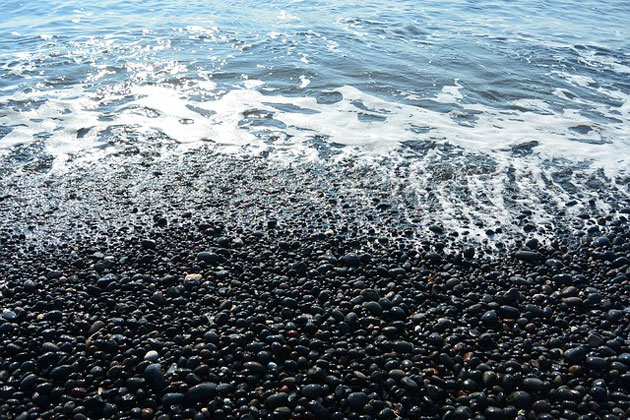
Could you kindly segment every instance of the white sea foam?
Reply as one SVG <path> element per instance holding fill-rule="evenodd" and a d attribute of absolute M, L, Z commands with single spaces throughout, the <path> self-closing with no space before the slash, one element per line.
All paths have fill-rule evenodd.
<path fill-rule="evenodd" d="M 563 71 L 555 70 L 549 73 L 559 77 L 565 80 L 574 85 L 582 87 L 592 87 L 598 83 L 591 77 L 582 75 L 573 74 Z"/>
<path fill-rule="evenodd" d="M 111 93 L 105 100 L 112 101 L 133 97 L 102 120 L 101 99 L 78 88 L 49 91 L 36 91 L 2 97 L 0 104 L 5 110 L 0 116 L 0 124 L 12 129 L 0 142 L 0 150 L 7 152 L 17 145 L 35 142 L 38 134 L 46 133 L 45 146 L 49 153 L 60 157 L 99 145 L 99 134 L 111 126 L 142 127 L 156 133 L 162 133 L 176 143 L 192 145 L 210 141 L 221 145 L 260 147 L 271 142 L 284 148 L 291 147 L 294 153 L 313 156 L 309 148 L 314 138 L 323 139 L 328 143 L 349 146 L 348 153 L 377 154 L 390 153 L 405 141 L 433 141 L 460 146 L 469 151 L 485 153 L 501 158 L 519 144 L 536 141 L 535 154 L 544 159 L 561 158 L 577 161 L 587 160 L 613 174 L 627 167 L 630 159 L 630 97 L 622 92 L 599 87 L 598 91 L 622 104 L 615 107 L 600 105 L 595 110 L 612 122 L 594 121 L 582 114 L 577 108 L 554 111 L 546 102 L 539 100 L 521 100 L 510 103 L 513 110 L 500 110 L 485 105 L 464 103 L 460 83 L 446 87 L 432 100 L 459 106 L 451 113 L 440 112 L 419 106 L 386 100 L 349 86 L 337 89 L 343 98 L 337 103 L 318 103 L 317 98 L 276 95 L 269 89 L 260 90 L 263 83 L 256 80 L 244 80 L 244 89 L 234 89 L 221 94 L 215 93 L 216 85 L 211 81 L 201 81 L 188 90 L 156 85 L 137 85 L 120 93 Z M 12 101 L 42 101 L 43 105 L 29 110 L 12 110 Z M 216 99 L 200 101 L 191 100 L 189 95 L 200 90 L 212 92 Z M 254 125 L 247 119 L 252 113 L 260 116 Z M 304 76 L 300 78 L 302 87 L 309 84 Z M 178 71 L 177 66 L 165 71 Z"/>
<path fill-rule="evenodd" d="M 300 88 L 304 88 L 308 86 L 311 82 L 306 76 L 302 75 L 299 78 L 301 82 L 300 84 Z"/>
<path fill-rule="evenodd" d="M 451 86 L 447 85 L 443 87 L 441 91 L 437 96 L 435 100 L 442 103 L 455 103 L 463 98 L 463 96 L 460 91 L 461 87 L 458 82 L 458 80 L 455 80 L 455 85 Z"/>
<path fill-rule="evenodd" d="M 618 73 L 630 73 L 630 66 L 624 63 L 619 62 L 616 58 L 608 55 L 601 55 L 591 50 L 581 51 L 580 54 L 584 62 L 591 67 L 596 68 L 601 67 L 610 69 Z"/>
<path fill-rule="evenodd" d="M 579 86 L 585 87 L 590 85 L 595 84 L 595 82 L 591 77 L 585 76 L 575 75 L 571 75 L 569 79 L 571 82 Z"/>

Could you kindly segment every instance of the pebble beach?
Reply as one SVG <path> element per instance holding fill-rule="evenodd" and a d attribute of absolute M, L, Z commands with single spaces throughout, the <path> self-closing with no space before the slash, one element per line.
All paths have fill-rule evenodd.
<path fill-rule="evenodd" d="M 91 419 L 198 420 L 622 420 L 630 417 L 630 5 L 627 0 L 533 1 L 296 0 L 292 1 L 114 0 L 4 0 L 0 2 L 0 420 L 86 420 Z"/>
<path fill-rule="evenodd" d="M 242 160 L 192 153 L 185 161 L 89 168 L 67 177 L 9 177 L 0 190 L 0 272 L 3 314 L 0 323 L 0 417 L 10 419 L 62 418 L 221 419 L 553 419 L 625 419 L 630 411 L 629 293 L 630 259 L 629 202 L 606 214 L 585 211 L 569 223 L 563 234 L 506 233 L 502 251 L 442 229 L 438 220 L 433 224 L 414 224 L 405 216 L 411 211 L 396 193 L 370 187 L 377 181 L 351 165 L 274 165 L 263 159 Z M 517 223 L 528 225 L 526 215 Z"/>

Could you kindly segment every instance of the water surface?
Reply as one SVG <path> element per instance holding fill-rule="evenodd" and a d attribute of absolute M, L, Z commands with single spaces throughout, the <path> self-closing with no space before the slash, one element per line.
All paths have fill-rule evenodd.
<path fill-rule="evenodd" d="M 522 194 L 520 206 L 543 208 L 548 200 L 569 200 L 594 175 L 626 185 L 630 150 L 630 5 L 627 1 L 446 1 L 423 3 L 412 1 L 197 1 L 8 1 L 0 4 L 0 154 L 4 170 L 45 172 L 70 169 L 74 163 L 107 159 L 151 158 L 203 148 L 242 156 L 261 155 L 295 162 L 340 159 L 398 162 L 407 172 L 404 182 L 421 190 L 429 184 L 441 202 L 445 218 L 486 208 L 488 213 L 507 213 Z"/>
<path fill-rule="evenodd" d="M 550 156 L 597 159 L 610 169 L 620 165 L 629 148 L 630 38 L 630 3 L 623 1 L 540 2 L 452 1 L 421 5 L 414 1 L 292 1 L 235 2 L 175 1 L 97 1 L 86 4 L 68 1 L 7 1 L 0 5 L 0 122 L 2 126 L 0 148 L 5 151 L 36 142 L 56 157 L 66 159 L 84 151 L 156 143 L 163 145 L 209 142 L 253 150 L 278 149 L 297 156 L 311 156 L 335 145 L 361 146 L 362 152 L 395 148 L 405 142 L 446 141 L 472 150 L 495 151 L 535 140 L 538 152 Z"/>

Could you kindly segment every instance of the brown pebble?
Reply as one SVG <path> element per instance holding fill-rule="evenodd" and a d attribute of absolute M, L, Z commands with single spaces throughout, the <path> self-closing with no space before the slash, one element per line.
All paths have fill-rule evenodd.
<path fill-rule="evenodd" d="M 154 410 L 151 408 L 143 408 L 141 412 L 141 419 L 144 420 L 148 420 L 153 419 L 154 415 Z"/>
<path fill-rule="evenodd" d="M 71 388 L 70 394 L 72 397 L 79 398 L 83 398 L 87 395 L 87 391 L 86 388 L 80 387 L 76 387 L 72 389 Z"/>
<path fill-rule="evenodd" d="M 94 334 L 102 329 L 105 325 L 104 321 L 98 320 L 93 323 L 88 332 L 88 335 L 90 335 Z"/>

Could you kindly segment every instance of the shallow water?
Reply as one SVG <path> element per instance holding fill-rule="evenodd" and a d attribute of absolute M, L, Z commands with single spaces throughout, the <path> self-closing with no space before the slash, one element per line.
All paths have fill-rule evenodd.
<path fill-rule="evenodd" d="M 153 157 L 204 147 L 237 155 L 263 155 L 288 161 L 349 159 L 396 162 L 407 170 L 407 179 L 419 190 L 431 184 L 445 215 L 472 202 L 471 208 L 497 214 L 508 213 L 516 191 L 523 195 L 520 206 L 540 206 L 550 200 L 566 200 L 593 176 L 620 181 L 627 191 L 627 171 L 630 155 L 630 4 L 626 1 L 537 2 L 521 1 L 447 1 L 421 5 L 413 1 L 264 1 L 260 2 L 146 1 L 43 2 L 4 1 L 0 6 L 0 148 L 4 170 L 45 172 L 71 169 L 73 162 Z"/>

